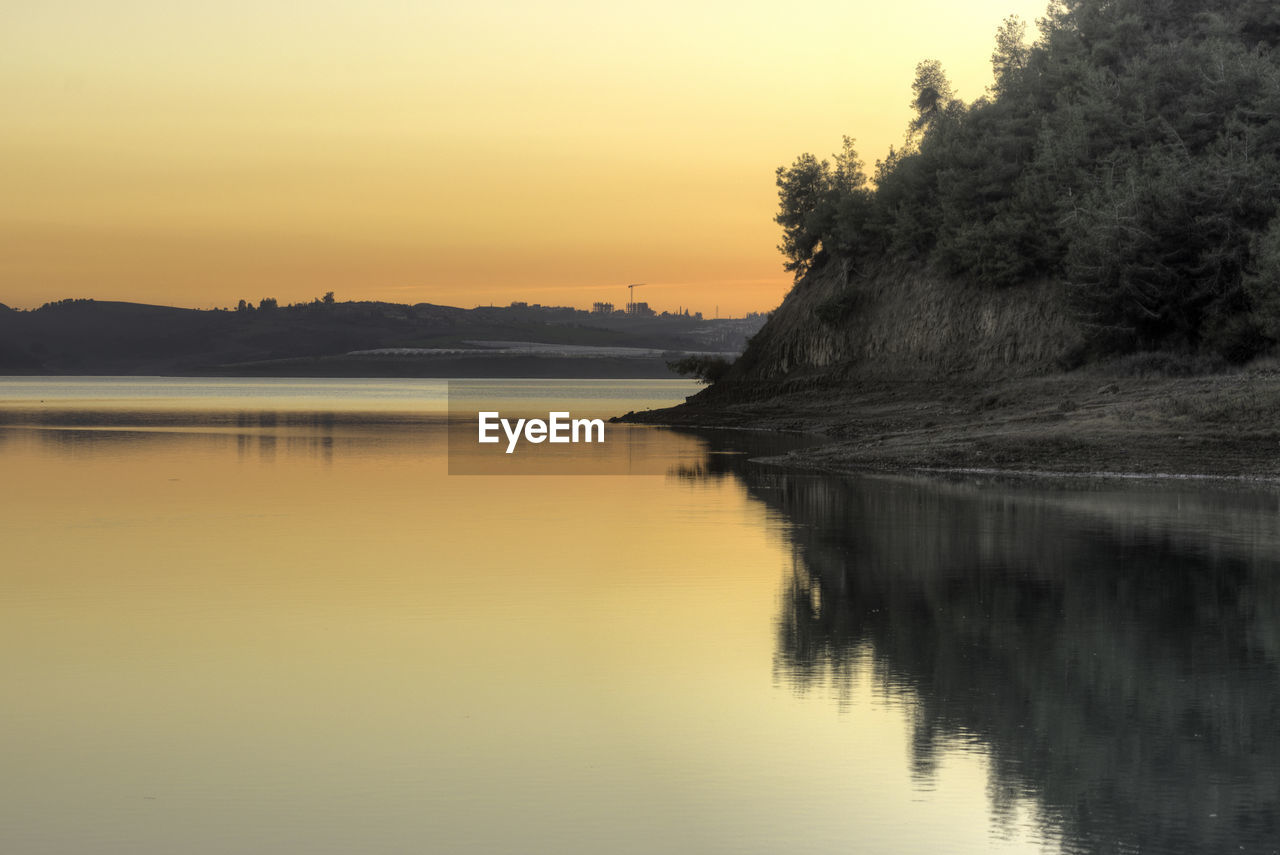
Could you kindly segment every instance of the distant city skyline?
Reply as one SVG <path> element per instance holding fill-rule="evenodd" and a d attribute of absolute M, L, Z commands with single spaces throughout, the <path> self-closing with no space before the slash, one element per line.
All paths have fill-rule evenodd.
<path fill-rule="evenodd" d="M 255 311 L 265 303 L 274 308 L 316 303 L 383 302 L 394 305 L 409 305 L 426 304 L 459 309 L 517 309 L 521 308 L 576 311 L 592 314 L 632 314 L 629 303 L 617 303 L 610 301 L 594 301 L 589 305 L 516 299 L 500 303 L 495 301 L 465 306 L 427 301 L 386 300 L 375 297 L 358 297 L 344 298 L 331 291 L 324 294 L 298 300 L 284 300 L 269 296 L 252 299 L 242 297 L 233 302 L 209 306 L 185 306 L 171 303 L 157 304 L 175 308 L 208 311 Z M 737 320 L 770 314 L 771 310 L 751 310 L 734 313 L 723 311 L 718 303 L 709 310 L 683 304 L 673 305 L 650 305 L 647 301 L 637 300 L 634 305 L 642 307 L 640 314 L 699 317 L 709 320 Z M 47 305 L 98 301 L 149 304 L 147 301 L 84 297 L 65 297 L 46 301 L 38 305 L 20 306 L 0 303 L 20 311 L 35 310 Z M 607 312 L 601 309 L 608 306 Z"/>

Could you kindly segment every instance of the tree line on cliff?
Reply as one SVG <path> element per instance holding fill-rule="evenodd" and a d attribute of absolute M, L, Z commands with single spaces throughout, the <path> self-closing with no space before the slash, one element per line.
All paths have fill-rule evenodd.
<path fill-rule="evenodd" d="M 992 60 L 994 80 L 987 94 L 967 105 L 957 98 L 939 62 L 920 62 L 912 87 L 914 115 L 901 148 L 891 148 L 869 176 L 851 138 L 830 161 L 806 153 L 777 171 L 784 256 L 798 279 L 836 258 L 857 268 L 883 259 L 926 266 L 946 277 L 997 289 L 1046 278 L 1062 284 L 1089 334 L 1093 354 L 1158 349 L 1211 352 L 1236 362 L 1246 360 L 1280 343 L 1280 4 L 1270 0 L 1053 0 L 1029 43 L 1025 24 L 1011 16 L 997 31 Z"/>

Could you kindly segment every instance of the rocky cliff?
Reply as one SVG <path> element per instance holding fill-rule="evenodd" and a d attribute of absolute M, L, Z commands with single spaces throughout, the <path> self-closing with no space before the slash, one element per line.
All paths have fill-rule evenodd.
<path fill-rule="evenodd" d="M 863 270 L 833 259 L 798 282 L 727 376 L 722 388 L 808 384 L 853 376 L 918 377 L 963 374 L 1018 376 L 1053 371 L 1081 347 L 1081 328 L 1068 308 L 1061 286 L 1044 280 L 1001 290 L 946 280 L 916 268 L 880 266 Z"/>

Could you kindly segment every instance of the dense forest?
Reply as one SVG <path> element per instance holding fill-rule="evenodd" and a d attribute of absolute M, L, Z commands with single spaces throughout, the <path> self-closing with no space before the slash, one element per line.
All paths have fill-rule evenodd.
<path fill-rule="evenodd" d="M 830 161 L 807 154 L 777 171 L 784 256 L 798 280 L 835 262 L 857 273 L 884 261 L 921 266 L 946 278 L 992 289 L 1018 288 L 1040 280 L 1061 285 L 1089 335 L 1081 357 L 1155 349 L 1209 353 L 1241 363 L 1280 343 L 1280 5 L 1272 0 L 1054 0 L 1032 34 L 1012 16 L 997 30 L 992 58 L 994 81 L 986 95 L 967 105 L 957 98 L 939 62 L 920 62 L 912 86 L 914 115 L 901 148 L 891 149 L 868 176 L 851 138 Z"/>

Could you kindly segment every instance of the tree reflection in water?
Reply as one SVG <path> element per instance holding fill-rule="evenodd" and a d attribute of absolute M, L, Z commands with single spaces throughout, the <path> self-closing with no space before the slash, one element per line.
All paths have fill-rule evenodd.
<path fill-rule="evenodd" d="M 901 479 L 842 479 L 741 469 L 750 493 L 789 519 L 795 562 L 781 599 L 775 669 L 778 679 L 802 693 L 869 675 L 884 694 L 910 704 L 914 773 L 927 778 L 945 751 L 981 749 L 990 759 L 993 813 L 1009 815 L 1014 799 L 1033 795 L 1043 823 L 1064 834 L 1070 847 L 1091 851 L 1219 851 L 1275 847 L 1280 799 L 1280 517 L 1276 492 L 1114 486 L 1061 490 Z"/>

